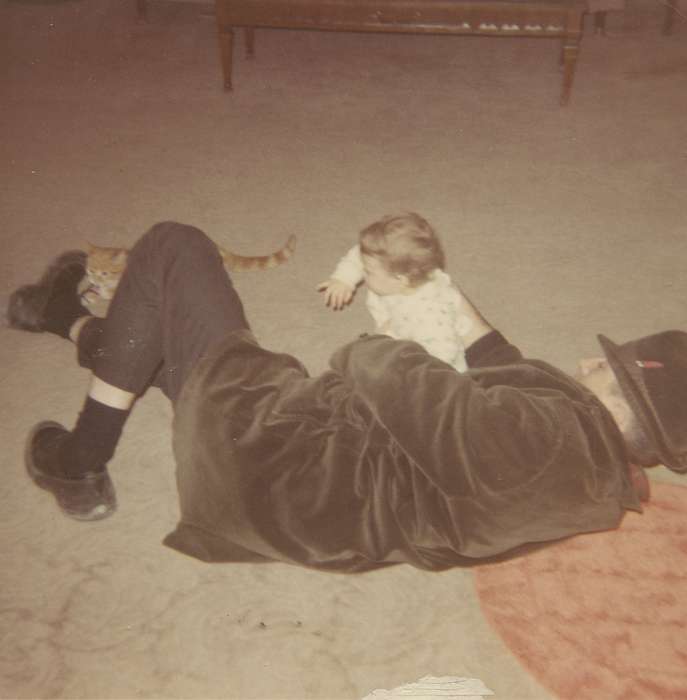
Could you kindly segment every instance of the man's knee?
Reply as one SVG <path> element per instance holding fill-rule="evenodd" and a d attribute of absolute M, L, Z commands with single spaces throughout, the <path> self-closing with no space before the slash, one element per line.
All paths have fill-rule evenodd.
<path fill-rule="evenodd" d="M 209 239 L 200 229 L 192 226 L 175 222 L 161 222 L 156 224 L 142 237 L 141 241 L 148 240 L 157 247 L 174 248 L 184 249 L 198 245 L 206 245 Z"/>
<path fill-rule="evenodd" d="M 217 250 L 215 245 L 204 232 L 195 227 L 175 222 L 160 222 L 151 227 L 139 240 L 131 251 L 130 256 L 142 254 L 156 258 L 162 258 L 175 257 L 181 253 L 187 258 L 196 254 L 205 255 L 209 253 L 217 256 Z"/>

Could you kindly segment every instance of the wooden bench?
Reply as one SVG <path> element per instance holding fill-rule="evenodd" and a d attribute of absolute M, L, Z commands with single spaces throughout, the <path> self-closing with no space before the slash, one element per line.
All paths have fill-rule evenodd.
<path fill-rule="evenodd" d="M 582 21 L 586 5 L 583 0 L 258 0 L 215 0 L 216 16 L 225 89 L 231 90 L 234 32 L 235 28 L 245 28 L 246 56 L 254 56 L 254 28 L 278 28 L 341 31 L 471 35 L 495 37 L 536 37 L 562 40 L 561 61 L 563 72 L 560 101 L 563 106 L 569 102 L 582 31 Z"/>
<path fill-rule="evenodd" d="M 255 28 L 274 28 L 340 31 L 470 35 L 497 37 L 532 37 L 563 40 L 560 60 L 563 70 L 560 104 L 567 104 L 570 97 L 582 31 L 583 16 L 586 10 L 586 0 L 214 0 L 224 84 L 226 90 L 232 90 L 232 77 L 234 29 L 244 28 L 247 57 L 254 56 Z M 147 0 L 136 0 L 140 20 L 147 20 Z"/>

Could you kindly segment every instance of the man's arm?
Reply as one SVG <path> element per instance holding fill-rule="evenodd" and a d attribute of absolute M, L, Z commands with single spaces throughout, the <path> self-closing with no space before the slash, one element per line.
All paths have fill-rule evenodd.
<path fill-rule="evenodd" d="M 539 456 L 546 462 L 552 444 L 560 442 L 560 430 L 545 401 L 539 402 L 509 386 L 498 386 L 487 389 L 471 378 L 469 373 L 460 373 L 429 354 L 419 344 L 378 336 L 368 336 L 346 346 L 333 355 L 331 366 L 342 378 L 345 384 L 369 409 L 376 422 L 382 426 L 417 466 L 444 494 L 467 497 L 480 485 L 497 492 L 504 484 L 523 484 L 540 465 Z M 500 335 L 496 331 L 485 334 L 476 342 L 481 345 Z M 479 465 L 488 465 L 486 472 L 479 475 Z M 505 469 L 511 470 L 507 478 L 501 473 Z"/>
<path fill-rule="evenodd" d="M 464 324 L 466 330 L 462 333 L 459 327 L 458 332 L 464 344 L 468 368 L 476 368 L 507 364 L 520 361 L 522 356 L 518 348 L 510 344 L 506 338 L 489 323 L 485 319 L 461 289 L 454 284 L 461 301 L 458 313 L 466 317 L 470 323 Z"/>

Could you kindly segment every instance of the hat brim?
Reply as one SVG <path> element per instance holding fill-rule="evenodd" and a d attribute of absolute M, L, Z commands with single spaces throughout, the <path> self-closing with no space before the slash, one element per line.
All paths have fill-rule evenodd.
<path fill-rule="evenodd" d="M 665 438 L 642 389 L 643 385 L 641 370 L 635 363 L 636 358 L 633 353 L 628 353 L 623 347 L 618 345 L 602 334 L 598 334 L 597 338 L 614 373 L 624 395 L 640 424 L 650 441 L 655 453 L 657 462 L 676 472 L 684 473 L 687 469 L 681 461 L 675 458 L 666 446 Z M 630 368 L 635 370 L 634 375 Z"/>

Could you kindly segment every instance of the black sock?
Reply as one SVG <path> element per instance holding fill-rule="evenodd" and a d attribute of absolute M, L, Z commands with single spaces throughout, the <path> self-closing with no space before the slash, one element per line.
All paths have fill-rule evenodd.
<path fill-rule="evenodd" d="M 62 474 L 69 477 L 75 477 L 89 471 L 99 471 L 103 469 L 114 453 L 130 410 L 113 408 L 88 397 L 69 438 L 63 443 L 59 457 Z"/>
<path fill-rule="evenodd" d="M 77 265 L 73 265 L 61 271 L 58 278 L 54 283 L 52 292 L 46 304 L 44 312 L 44 330 L 58 335 L 69 340 L 69 332 L 73 324 L 78 318 L 91 315 L 90 311 L 83 307 L 78 292 L 78 286 L 84 274 L 83 268 Z"/>

